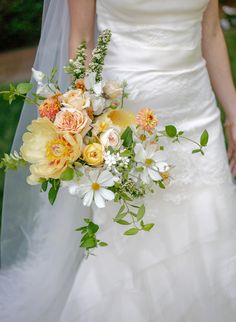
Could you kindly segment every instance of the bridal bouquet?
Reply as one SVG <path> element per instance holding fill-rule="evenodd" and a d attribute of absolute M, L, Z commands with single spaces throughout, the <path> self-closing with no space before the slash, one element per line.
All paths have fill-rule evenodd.
<path fill-rule="evenodd" d="M 32 83 L 20 83 L 15 88 L 12 84 L 8 90 L 1 93 L 11 102 L 18 96 L 24 96 L 27 102 L 37 105 L 39 116 L 27 127 L 27 131 L 23 136 L 23 142 L 19 153 L 5 154 L 1 161 L 0 166 L 6 170 L 25 166 L 29 167 L 30 174 L 27 178 L 28 184 L 33 185 L 41 184 L 41 191 L 48 191 L 48 197 L 51 204 L 55 202 L 59 189 L 65 186 L 70 193 L 81 198 L 84 206 L 90 207 L 93 203 L 99 208 L 106 207 L 106 200 L 120 203 L 120 209 L 113 219 L 115 223 L 126 226 L 125 235 L 134 235 L 141 231 L 150 231 L 155 224 L 145 222 L 145 207 L 137 201 L 141 198 L 153 191 L 155 186 L 164 189 L 171 179 L 171 170 L 173 165 L 169 164 L 165 154 L 165 148 L 162 142 L 163 136 L 171 141 L 178 142 L 182 139 L 191 140 L 185 137 L 183 131 L 178 131 L 174 125 L 168 125 L 159 130 L 159 121 L 152 108 L 144 107 L 136 114 L 128 110 L 124 103 L 128 95 L 126 81 L 121 83 L 113 80 L 104 80 L 101 74 L 111 35 L 110 30 L 105 30 L 99 37 L 97 46 L 94 50 L 91 62 L 86 69 L 86 43 L 82 42 L 78 49 L 75 59 L 69 61 L 69 65 L 65 67 L 65 72 L 71 74 L 71 84 L 66 92 L 62 93 L 55 78 L 56 70 L 54 69 L 49 77 L 40 71 L 33 70 L 33 76 L 38 84 L 36 93 L 30 93 L 33 87 Z M 76 229 L 82 233 L 81 246 L 88 251 L 96 246 L 107 246 L 105 242 L 97 239 L 96 233 L 100 227 L 90 219 L 86 217 L 84 226 Z M 201 134 L 200 143 L 190 140 L 198 147 L 191 152 L 204 154 L 203 148 L 208 144 L 208 134 L 206 130 Z"/>

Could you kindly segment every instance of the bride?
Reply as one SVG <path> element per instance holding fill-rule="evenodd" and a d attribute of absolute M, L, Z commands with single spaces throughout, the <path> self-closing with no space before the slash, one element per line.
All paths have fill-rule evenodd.
<path fill-rule="evenodd" d="M 231 75 L 227 51 L 218 16 L 218 0 L 67 0 L 45 0 L 42 34 L 34 68 L 47 72 L 55 65 L 61 70 L 67 59 L 67 47 L 69 43 L 69 55 L 73 57 L 79 43 L 85 38 L 88 43 L 88 57 L 91 57 L 97 27 L 98 31 L 108 28 L 112 30 L 112 37 L 102 76 L 106 79 L 127 79 L 131 94 L 126 104 L 135 111 L 144 106 L 154 108 L 161 124 L 173 123 L 192 138 L 197 140 L 204 129 L 208 129 L 210 141 L 205 156 L 191 154 L 190 143 L 172 144 L 166 152 L 175 165 L 172 182 L 165 191 L 159 191 L 145 199 L 147 214 L 156 224 L 151 232 L 130 237 L 122 235 L 122 227 L 111 224 L 116 206 L 111 202 L 105 210 L 93 209 L 91 214 L 81 206 L 80 200 L 62 190 L 54 206 L 50 206 L 45 195 L 25 183 L 26 172 L 7 173 L 5 186 L 1 250 L 0 299 L 0 322 L 229 322 L 235 321 L 236 307 L 236 193 L 233 179 L 236 175 L 236 94 Z M 102 226 L 98 237 L 109 243 L 109 247 L 96 249 L 95 256 L 89 256 L 87 260 L 79 249 L 79 235 L 73 231 L 80 223 L 85 212 Z M 18 127 L 12 149 L 17 149 L 20 144 L 21 135 L 36 112 L 25 104 Z M 226 115 L 225 129 L 228 141 L 228 156 L 226 152 L 220 114 L 215 95 L 220 100 Z M 59 71 L 58 79 L 62 87 L 66 88 L 68 81 Z"/>

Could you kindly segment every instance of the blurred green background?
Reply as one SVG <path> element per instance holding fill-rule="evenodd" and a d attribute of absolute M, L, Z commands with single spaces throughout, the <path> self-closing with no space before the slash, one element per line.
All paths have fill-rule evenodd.
<path fill-rule="evenodd" d="M 0 0 L 0 24 L 1 28 L 0 43 L 0 51 L 5 51 L 14 48 L 28 46 L 33 44 L 37 44 L 40 31 L 41 23 L 41 16 L 43 1 L 41 0 L 28 1 L 22 0 Z"/>
<path fill-rule="evenodd" d="M 8 57 L 8 56 L 14 59 L 14 55 L 17 55 L 19 48 L 33 47 L 38 43 L 41 24 L 42 0 L 27 1 L 23 0 L 1 0 L 0 5 L 0 23 L 1 27 L 0 40 L 0 66 L 1 64 L 1 58 L 3 54 L 6 62 Z M 7 102 L 5 102 L 0 96 L 0 158 L 2 157 L 4 152 L 9 152 L 21 110 L 22 105 L 22 101 L 19 99 L 16 101 L 9 107 Z M 228 15 L 221 13 L 222 19 L 223 17 L 222 24 L 226 30 L 225 31 L 225 36 L 228 46 L 232 69 L 235 83 L 236 83 L 236 27 L 234 26 L 236 15 Z M 2 199 L 4 176 L 3 172 L 0 170 L 0 209 L 2 209 Z M 235 1 L 223 1 L 225 4 L 234 6 Z M 1 89 L 8 85 L 3 79 L 1 82 L 6 84 L 0 84 Z M 7 69 L 3 71 L 7 74 Z"/>

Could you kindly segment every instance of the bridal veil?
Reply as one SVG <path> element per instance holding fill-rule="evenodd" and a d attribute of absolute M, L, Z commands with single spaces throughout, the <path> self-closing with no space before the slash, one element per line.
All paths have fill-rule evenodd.
<path fill-rule="evenodd" d="M 71 236 L 78 235 L 74 230 L 74 225 L 79 222 L 83 216 L 90 215 L 90 210 L 82 208 L 80 200 L 70 196 L 65 193 L 59 196 L 59 201 L 52 207 L 47 199 L 47 194 L 40 191 L 40 187 L 36 186 L 30 186 L 26 183 L 27 169 L 23 168 L 16 171 L 10 171 L 6 173 L 5 180 L 2 217 L 1 248 L 1 268 L 6 268 L 16 263 L 21 262 L 30 254 L 36 256 L 35 245 L 40 248 L 48 233 L 53 235 L 62 234 L 61 238 L 63 241 L 63 228 L 57 231 L 58 225 L 65 226 L 67 222 L 71 221 Z M 59 82 L 61 89 L 65 90 L 69 82 L 69 78 L 63 71 L 63 66 L 67 64 L 68 58 L 69 20 L 68 6 L 66 0 L 44 0 L 44 4 L 41 36 L 34 64 L 34 68 L 43 72 L 49 75 L 53 67 L 58 67 L 57 78 Z M 29 105 L 25 103 L 20 118 L 11 149 L 11 152 L 18 151 L 22 143 L 22 136 L 25 131 L 28 124 L 37 117 L 37 109 L 33 106 Z M 71 217 L 72 210 L 67 207 L 74 208 L 76 223 L 74 223 Z M 64 214 L 61 213 L 64 206 Z M 68 248 L 70 244 L 69 235 Z M 52 231 L 49 233 L 49 226 Z M 80 258 L 83 256 L 81 251 Z M 79 242 L 77 245 L 79 250 Z"/>

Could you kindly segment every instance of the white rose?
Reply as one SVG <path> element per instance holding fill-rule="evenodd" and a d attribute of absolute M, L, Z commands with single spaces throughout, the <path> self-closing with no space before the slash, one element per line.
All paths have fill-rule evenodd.
<path fill-rule="evenodd" d="M 65 93 L 62 97 L 63 101 L 63 105 L 67 107 L 73 108 L 80 109 L 80 110 L 86 108 L 90 106 L 90 100 L 89 96 L 85 93 L 84 93 L 79 89 L 75 90 L 71 90 Z"/>
<path fill-rule="evenodd" d="M 115 81 L 114 81 L 111 80 L 106 82 L 104 88 L 103 86 L 103 90 L 106 96 L 111 99 L 114 99 L 122 95 L 123 88 L 120 84 Z"/>
<path fill-rule="evenodd" d="M 112 146 L 111 147 L 116 149 L 120 147 L 121 145 L 120 132 L 118 129 L 114 128 L 109 128 L 109 129 L 100 135 L 100 139 L 101 143 L 104 147 Z"/>
<path fill-rule="evenodd" d="M 106 102 L 105 98 L 99 96 L 95 96 L 95 94 L 92 98 L 92 103 L 93 111 L 94 115 L 100 115 L 102 113 L 106 106 Z"/>

